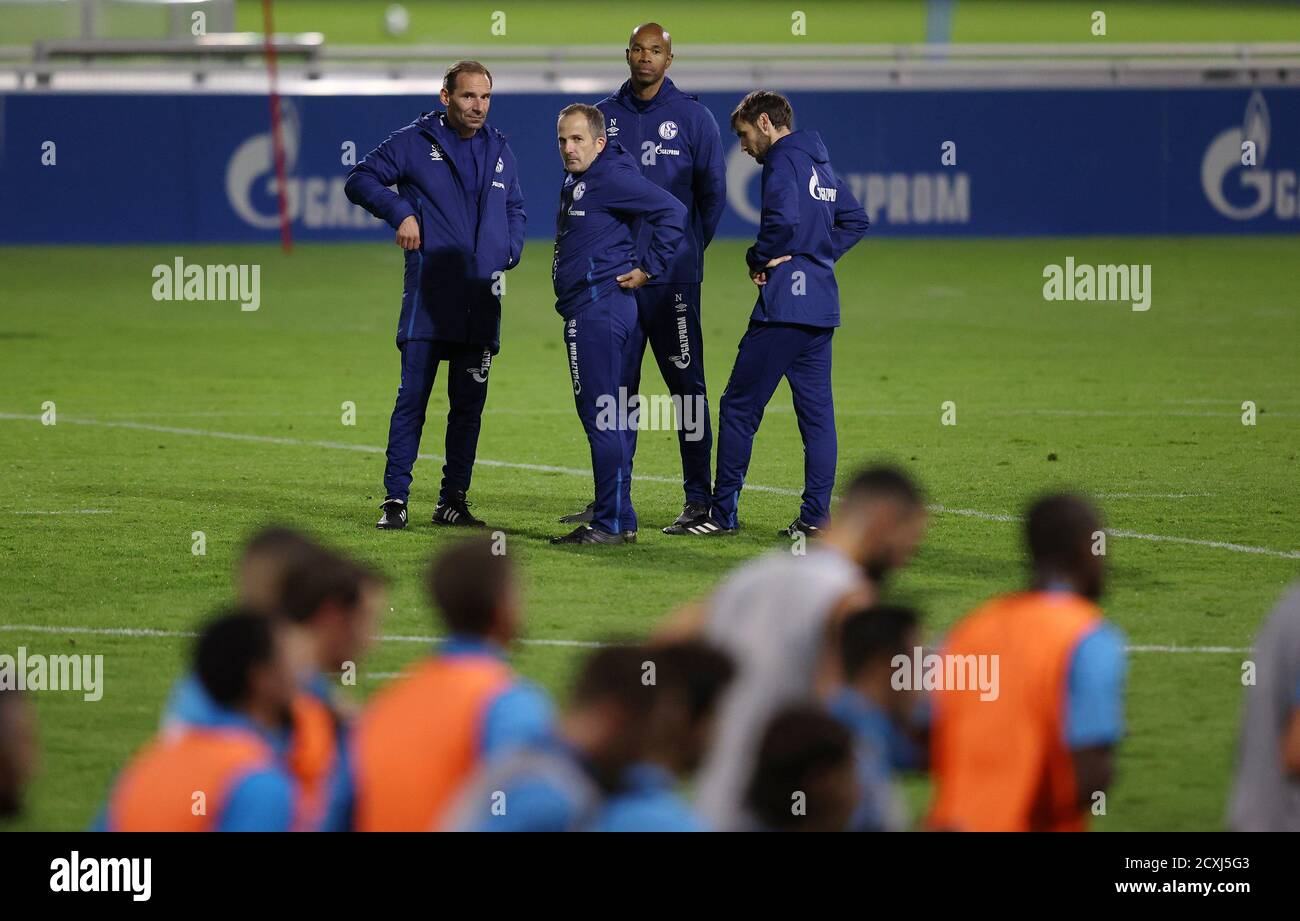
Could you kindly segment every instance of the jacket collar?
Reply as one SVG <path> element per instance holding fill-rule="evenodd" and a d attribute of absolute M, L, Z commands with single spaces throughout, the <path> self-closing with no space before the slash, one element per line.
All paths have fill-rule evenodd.
<path fill-rule="evenodd" d="M 677 89 L 671 78 L 665 76 L 664 80 L 655 96 L 648 100 L 642 100 L 636 95 L 629 78 L 621 85 L 615 96 L 621 105 L 631 111 L 643 114 L 650 112 L 686 95 Z"/>

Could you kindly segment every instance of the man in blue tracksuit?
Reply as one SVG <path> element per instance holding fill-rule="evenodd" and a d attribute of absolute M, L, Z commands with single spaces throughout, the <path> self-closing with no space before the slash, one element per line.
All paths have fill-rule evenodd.
<path fill-rule="evenodd" d="M 629 344 L 629 394 L 638 392 L 645 345 L 648 340 L 663 379 L 679 410 L 678 431 L 686 505 L 675 525 L 706 513 L 710 502 L 712 440 L 704 372 L 701 321 L 701 288 L 704 254 L 725 208 L 726 176 L 720 133 L 711 112 L 693 96 L 683 94 L 665 74 L 673 59 L 671 36 L 657 23 L 647 23 L 634 30 L 625 53 L 631 76 L 616 93 L 596 104 L 606 118 L 608 138 L 618 141 L 639 159 L 641 174 L 679 199 L 687 210 L 686 240 L 662 274 L 635 291 L 639 319 Z M 643 221 L 636 236 L 641 249 L 648 244 L 651 228 Z M 563 522 L 590 520 L 591 505 L 586 512 L 564 518 Z M 628 429 L 630 448 L 635 453 L 636 428 Z"/>
<path fill-rule="evenodd" d="M 738 503 L 751 455 L 752 443 L 766 406 L 783 376 L 789 382 L 805 453 L 805 483 L 799 515 L 784 533 L 815 534 L 827 521 L 835 475 L 837 447 L 831 379 L 831 339 L 840 319 L 838 290 L 833 264 L 866 234 L 868 223 L 865 211 L 832 169 L 824 143 L 815 131 L 793 131 L 793 113 L 789 102 L 777 93 L 758 90 L 746 96 L 732 113 L 731 124 L 745 152 L 762 164 L 762 210 L 759 236 L 746 255 L 751 278 L 760 290 L 720 405 L 717 463 L 711 512 L 665 532 L 706 536 L 735 532 L 738 527 Z"/>
<path fill-rule="evenodd" d="M 447 69 L 440 99 L 446 110 L 427 113 L 393 134 L 352 169 L 345 186 L 348 198 L 395 227 L 397 244 L 406 251 L 403 299 L 396 341 L 402 356 L 401 382 L 390 424 L 381 530 L 406 527 L 410 486 L 429 397 L 439 363 L 446 360 L 449 407 L 445 440 L 446 461 L 433 523 L 466 527 L 484 524 L 469 512 L 467 501 L 492 357 L 499 351 L 500 297 L 504 290 L 503 272 L 518 265 L 524 243 L 525 219 L 516 161 L 504 135 L 485 124 L 492 88 L 490 72 L 478 62 L 462 61 Z"/>
<path fill-rule="evenodd" d="M 617 141 L 607 141 L 604 117 L 598 108 L 574 103 L 561 111 L 557 127 L 559 148 L 567 175 L 561 190 L 553 268 L 556 309 L 565 320 L 564 339 L 577 410 L 590 442 L 596 499 L 590 524 L 584 523 L 552 543 L 581 544 L 619 544 L 635 538 L 637 522 L 630 495 L 631 447 L 627 437 L 630 414 L 627 352 L 637 326 L 636 288 L 663 275 L 683 240 L 687 209 L 672 195 L 642 176 L 633 157 Z M 639 247 L 633 231 L 640 220 L 650 227 L 647 243 Z"/>

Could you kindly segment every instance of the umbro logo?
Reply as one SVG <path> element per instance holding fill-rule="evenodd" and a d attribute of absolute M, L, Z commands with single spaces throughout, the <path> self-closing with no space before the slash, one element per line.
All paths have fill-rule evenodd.
<path fill-rule="evenodd" d="M 476 382 L 483 383 L 487 381 L 490 370 L 491 362 L 491 354 L 489 350 L 484 350 L 482 362 L 480 367 L 472 367 L 466 369 Z"/>
<path fill-rule="evenodd" d="M 430 159 L 434 161 L 443 161 L 443 153 L 438 145 L 435 143 L 431 145 Z"/>

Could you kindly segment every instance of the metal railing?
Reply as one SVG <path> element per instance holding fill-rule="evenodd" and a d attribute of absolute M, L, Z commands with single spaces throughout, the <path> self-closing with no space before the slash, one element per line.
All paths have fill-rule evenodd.
<path fill-rule="evenodd" d="M 738 89 L 764 85 L 798 88 L 905 88 L 1031 86 L 1268 85 L 1300 84 L 1300 43 L 1072 44 L 791 44 L 682 46 L 673 65 L 673 77 L 697 90 Z M 554 91 L 583 92 L 620 81 L 627 75 L 620 48 L 601 45 L 328 45 L 319 33 L 274 36 L 284 92 L 352 91 L 363 92 L 422 92 L 437 85 L 445 65 L 459 58 L 477 58 L 491 66 L 498 88 L 507 92 Z M 220 33 L 189 40 L 65 40 L 36 43 L 23 54 L 17 46 L 0 47 L 0 74 L 11 73 L 10 88 L 131 90 L 192 81 L 213 90 L 260 92 L 265 88 L 263 37 L 256 33 Z"/>

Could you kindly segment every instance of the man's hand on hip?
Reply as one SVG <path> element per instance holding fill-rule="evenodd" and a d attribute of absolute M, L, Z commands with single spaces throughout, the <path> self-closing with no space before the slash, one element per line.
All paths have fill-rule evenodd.
<path fill-rule="evenodd" d="M 763 269 L 751 269 L 749 273 L 751 279 L 756 285 L 761 287 L 767 283 L 767 270 L 792 259 L 792 255 L 783 255 L 785 256 L 776 257 L 768 261 Z"/>
<path fill-rule="evenodd" d="M 616 277 L 616 280 L 623 289 L 635 290 L 643 285 L 648 281 L 650 276 L 638 267 L 633 269 L 629 272 Z"/>
<path fill-rule="evenodd" d="M 410 215 L 404 220 L 397 229 L 395 243 L 404 250 L 410 251 L 419 249 L 421 244 L 420 233 L 418 223 L 414 215 Z"/>

